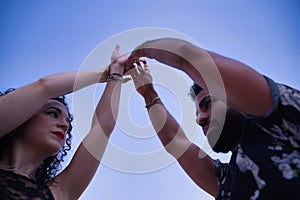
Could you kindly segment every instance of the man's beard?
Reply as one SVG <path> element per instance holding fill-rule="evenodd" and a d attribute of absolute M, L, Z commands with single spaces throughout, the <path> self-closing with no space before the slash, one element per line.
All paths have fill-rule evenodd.
<path fill-rule="evenodd" d="M 207 137 L 210 145 L 212 149 L 216 152 L 221 152 L 226 153 L 235 149 L 239 143 L 241 139 L 244 130 L 245 122 L 245 118 L 241 113 L 234 109 L 230 108 L 227 109 L 227 110 L 225 119 L 223 129 L 217 127 L 215 131 L 210 133 Z"/>

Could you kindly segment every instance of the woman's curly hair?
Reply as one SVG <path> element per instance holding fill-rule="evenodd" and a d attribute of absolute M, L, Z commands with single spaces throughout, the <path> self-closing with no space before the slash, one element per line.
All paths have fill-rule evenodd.
<path fill-rule="evenodd" d="M 69 128 L 66 133 L 66 140 L 64 145 L 59 151 L 56 155 L 45 158 L 40 165 L 37 171 L 36 172 L 35 177 L 38 182 L 45 184 L 53 180 L 53 179 L 59 170 L 61 170 L 61 162 L 63 162 L 66 156 L 68 151 L 71 150 L 71 143 L 72 137 L 71 133 L 72 127 L 71 122 L 73 121 L 73 117 L 70 113 L 68 106 L 65 100 L 65 96 L 62 96 L 54 98 L 51 99 L 56 100 L 60 102 L 66 107 L 68 114 Z M 0 160 L 1 160 L 13 142 L 15 137 L 17 137 L 17 133 L 21 131 L 22 131 L 22 127 L 26 124 L 26 122 L 0 139 Z M 0 92 L 0 96 L 4 95 L 10 92 L 16 90 L 12 88 L 10 89 L 9 89 L 4 92 Z"/>

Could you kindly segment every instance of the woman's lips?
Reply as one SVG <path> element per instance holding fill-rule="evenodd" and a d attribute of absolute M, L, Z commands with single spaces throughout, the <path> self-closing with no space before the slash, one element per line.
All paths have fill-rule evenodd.
<path fill-rule="evenodd" d="M 64 133 L 57 131 L 55 132 L 51 132 L 59 138 L 59 139 L 63 140 L 65 136 Z"/>

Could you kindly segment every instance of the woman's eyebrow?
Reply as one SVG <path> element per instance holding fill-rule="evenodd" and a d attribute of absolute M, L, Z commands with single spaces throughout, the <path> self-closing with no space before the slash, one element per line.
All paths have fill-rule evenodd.
<path fill-rule="evenodd" d="M 53 106 L 48 106 L 50 107 L 46 107 L 45 110 L 52 109 L 54 109 L 60 113 L 62 113 L 62 110 L 60 108 Z"/>
<path fill-rule="evenodd" d="M 50 109 L 55 109 L 59 114 L 63 114 L 63 113 L 62 109 L 59 108 L 54 106 L 51 106 L 47 108 Z M 66 112 L 66 117 L 65 118 L 66 122 L 70 123 L 70 119 L 69 114 L 70 113 Z"/>

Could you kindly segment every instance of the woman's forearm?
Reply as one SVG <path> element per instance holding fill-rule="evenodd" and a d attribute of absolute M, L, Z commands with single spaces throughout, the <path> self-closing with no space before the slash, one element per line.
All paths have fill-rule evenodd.
<path fill-rule="evenodd" d="M 103 69 L 104 70 L 90 71 L 68 72 L 55 74 L 47 76 L 36 81 L 32 83 L 19 88 L 12 92 L 0 97 L 0 108 L 1 106 L 0 117 L 1 122 L 0 131 L 0 137 L 1 137 L 8 133 L 23 123 L 30 118 L 33 114 L 37 112 L 40 108 L 48 99 L 67 94 L 71 92 L 75 91 L 87 86 L 98 82 L 103 79 L 107 72 Z"/>

